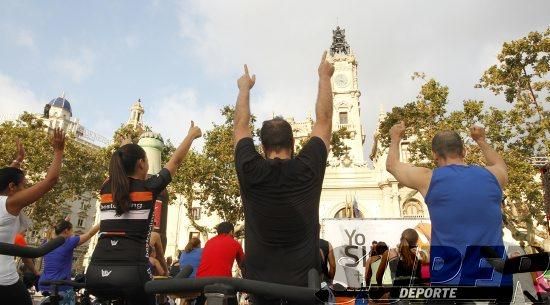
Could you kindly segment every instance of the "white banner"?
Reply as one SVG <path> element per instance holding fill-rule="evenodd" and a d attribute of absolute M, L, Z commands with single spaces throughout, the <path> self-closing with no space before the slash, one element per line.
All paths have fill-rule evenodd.
<path fill-rule="evenodd" d="M 352 287 L 357 288 L 364 286 L 365 266 L 372 241 L 385 242 L 389 248 L 395 248 L 399 242 L 402 231 L 408 228 L 415 229 L 420 223 L 430 223 L 428 219 L 322 219 L 321 238 L 330 242 L 333 248 L 336 261 L 336 271 L 334 283 L 339 283 L 347 287 Z"/>

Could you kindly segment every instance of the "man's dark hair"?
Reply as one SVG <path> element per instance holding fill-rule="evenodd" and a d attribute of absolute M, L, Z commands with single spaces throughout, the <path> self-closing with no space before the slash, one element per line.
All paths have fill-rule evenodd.
<path fill-rule="evenodd" d="M 57 235 L 61 234 L 64 230 L 69 229 L 69 230 L 72 229 L 72 224 L 68 221 L 64 220 L 60 220 L 56 225 L 54 229 L 55 230 L 55 234 Z"/>
<path fill-rule="evenodd" d="M 454 131 L 441 131 L 434 136 L 432 140 L 432 150 L 439 156 L 444 159 L 455 156 L 459 157 L 464 156 L 464 145 L 462 139 L 458 133 Z"/>
<path fill-rule="evenodd" d="M 293 149 L 293 138 L 292 127 L 287 121 L 280 117 L 276 117 L 272 119 L 264 121 L 261 128 L 260 132 L 260 136 L 261 142 L 264 147 L 265 151 L 278 151 L 282 149 Z"/>
<path fill-rule="evenodd" d="M 217 234 L 228 234 L 232 231 L 234 231 L 234 225 L 229 222 L 223 222 L 219 224 L 216 227 Z"/>

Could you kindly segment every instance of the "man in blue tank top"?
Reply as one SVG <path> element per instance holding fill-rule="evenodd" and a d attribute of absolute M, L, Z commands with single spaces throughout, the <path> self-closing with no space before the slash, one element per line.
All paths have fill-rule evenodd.
<path fill-rule="evenodd" d="M 502 213 L 501 209 L 502 189 L 506 184 L 508 179 L 506 164 L 499 154 L 487 143 L 484 128 L 476 126 L 471 127 L 471 137 L 479 146 L 486 160 L 486 166 L 469 165 L 464 162 L 465 151 L 463 141 L 456 131 L 443 131 L 436 134 L 432 141 L 432 152 L 437 168 L 433 170 L 408 164 L 400 161 L 400 142 L 405 130 L 405 123 L 401 122 L 390 129 L 391 142 L 387 159 L 386 168 L 400 184 L 419 191 L 424 198 L 429 210 L 432 225 L 430 259 L 432 284 L 472 286 L 511 286 L 511 276 L 504 276 L 496 271 L 485 261 L 480 253 L 480 247 L 489 246 L 504 258 L 505 252 L 502 237 Z"/>

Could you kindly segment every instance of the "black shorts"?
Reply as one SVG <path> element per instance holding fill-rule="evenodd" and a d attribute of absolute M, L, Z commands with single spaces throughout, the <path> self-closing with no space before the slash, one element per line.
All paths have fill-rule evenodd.
<path fill-rule="evenodd" d="M 21 280 L 18 280 L 15 284 L 9 285 L 4 286 L 0 285 L 0 300 L 1 304 L 13 304 L 28 305 L 32 305 L 33 303 L 29 293 Z"/>
<path fill-rule="evenodd" d="M 124 299 L 128 305 L 155 305 L 155 300 L 154 295 L 148 295 L 145 293 L 144 286 L 146 282 L 152 279 L 147 266 L 143 264 L 135 265 L 124 265 L 93 262 L 87 267 L 86 278 L 86 286 L 89 293 L 101 299 Z"/>

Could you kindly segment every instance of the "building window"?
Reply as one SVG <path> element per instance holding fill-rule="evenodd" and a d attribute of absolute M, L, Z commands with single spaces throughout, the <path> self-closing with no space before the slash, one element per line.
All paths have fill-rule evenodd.
<path fill-rule="evenodd" d="M 334 218 L 362 218 L 364 217 L 362 212 L 359 210 L 355 208 L 355 216 L 354 214 L 354 210 L 353 206 L 349 206 L 341 209 L 334 215 Z"/>
<path fill-rule="evenodd" d="M 191 211 L 192 216 L 194 220 L 200 220 L 201 216 L 201 208 L 199 207 L 193 207 Z"/>
<path fill-rule="evenodd" d="M 408 200 L 403 206 L 403 211 L 402 209 L 403 217 L 406 218 L 424 218 L 424 212 L 421 203 L 416 200 Z"/>
<path fill-rule="evenodd" d="M 200 240 L 200 232 L 189 232 L 189 240 L 191 240 L 193 238 L 199 238 Z"/>
<path fill-rule="evenodd" d="M 340 112 L 339 115 L 339 120 L 340 124 L 348 124 L 348 113 L 346 112 Z"/>
<path fill-rule="evenodd" d="M 84 223 L 84 218 L 79 218 L 77 222 L 77 227 L 78 227 L 82 228 Z"/>
<path fill-rule="evenodd" d="M 401 144 L 401 161 L 407 163 L 410 161 L 411 155 L 408 149 L 409 147 L 409 142 L 402 141 Z"/>

